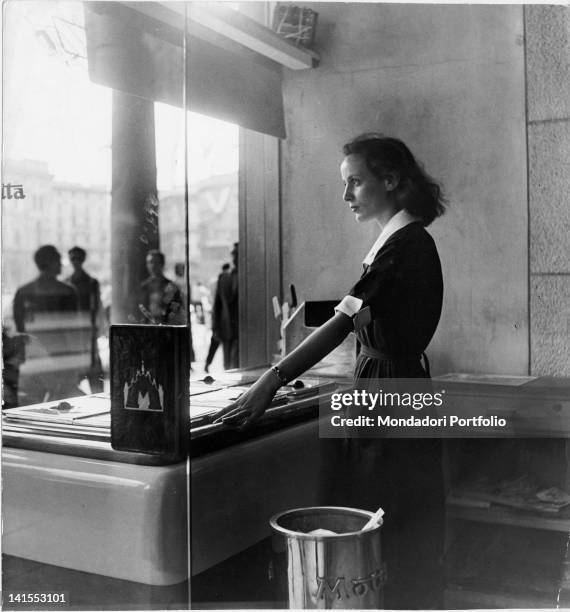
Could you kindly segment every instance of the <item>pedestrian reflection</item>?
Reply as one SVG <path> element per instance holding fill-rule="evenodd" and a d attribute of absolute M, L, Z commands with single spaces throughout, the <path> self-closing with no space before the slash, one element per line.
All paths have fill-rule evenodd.
<path fill-rule="evenodd" d="M 57 279 L 62 269 L 60 252 L 52 245 L 44 245 L 35 252 L 34 260 L 39 272 L 38 277 L 17 290 L 13 302 L 13 313 L 16 330 L 19 334 L 25 334 L 26 344 L 25 351 L 21 348 L 19 355 L 21 361 L 20 376 L 11 375 L 12 388 L 16 377 L 16 394 L 19 404 L 28 404 L 78 395 L 78 383 L 90 363 L 89 338 L 89 317 L 80 315 L 78 294 L 72 286 Z"/>
<path fill-rule="evenodd" d="M 97 341 L 99 329 L 104 327 L 104 323 L 99 284 L 98 280 L 87 273 L 83 268 L 88 253 L 81 247 L 75 246 L 68 251 L 69 259 L 74 271 L 66 280 L 77 291 L 78 302 L 80 312 L 88 314 L 90 330 L 87 349 L 90 355 L 90 363 L 86 375 L 92 391 L 101 391 L 103 387 L 103 370 L 98 350 Z"/>
<path fill-rule="evenodd" d="M 185 324 L 185 318 L 181 292 L 178 286 L 164 275 L 165 257 L 160 250 L 151 250 L 147 253 L 146 264 L 149 275 L 140 285 L 139 298 L 139 312 L 137 318 L 141 323 L 164 324 Z"/>
<path fill-rule="evenodd" d="M 206 373 L 217 347 L 216 341 L 222 344 L 224 361 L 224 369 L 230 369 L 239 367 L 239 350 L 238 341 L 239 333 L 238 326 L 239 322 L 238 309 L 238 244 L 236 241 L 231 252 L 233 266 L 230 270 L 219 275 L 212 314 L 212 339 L 205 369 Z"/>

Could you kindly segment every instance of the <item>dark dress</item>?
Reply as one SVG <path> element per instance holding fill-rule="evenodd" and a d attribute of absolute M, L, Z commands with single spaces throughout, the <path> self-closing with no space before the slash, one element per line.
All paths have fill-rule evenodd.
<path fill-rule="evenodd" d="M 443 291 L 443 285 L 440 261 L 434 241 L 420 223 L 416 222 L 408 225 L 393 234 L 379 251 L 373 261 L 349 294 L 364 300 L 361 309 L 370 308 L 371 322 L 356 330 L 358 340 L 362 348 L 359 354 L 355 370 L 355 380 L 363 378 L 421 378 L 429 375 L 421 364 L 421 358 L 435 331 L 441 314 Z"/>
<path fill-rule="evenodd" d="M 374 510 L 381 506 L 386 513 L 382 531 L 382 554 L 387 567 L 388 581 L 385 588 L 384 605 L 392 609 L 426 609 L 442 607 L 444 497 L 441 458 L 441 439 L 405 439 L 348 438 L 341 440 L 323 440 L 325 470 L 330 474 L 325 503 Z M 422 364 L 422 356 L 436 329 L 442 309 L 443 285 L 440 261 L 434 241 L 419 222 L 414 222 L 395 232 L 378 252 L 374 260 L 351 290 L 349 294 L 364 301 L 358 314 L 354 319 L 359 348 L 354 377 L 355 387 L 366 389 L 368 384 L 378 392 L 378 384 L 373 385 L 371 380 L 390 378 L 429 378 L 429 369 Z"/>

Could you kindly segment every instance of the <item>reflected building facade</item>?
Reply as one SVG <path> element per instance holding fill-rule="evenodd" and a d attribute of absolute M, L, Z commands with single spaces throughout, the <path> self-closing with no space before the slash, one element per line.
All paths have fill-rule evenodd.
<path fill-rule="evenodd" d="M 46 162 L 31 160 L 6 160 L 4 168 L 4 179 L 6 183 L 22 185 L 25 195 L 23 199 L 5 198 L 2 203 L 2 252 L 3 256 L 2 277 L 2 293 L 4 297 L 13 295 L 16 289 L 36 274 L 36 268 L 33 261 L 33 253 L 42 244 L 54 244 L 63 253 L 76 244 L 87 250 L 86 268 L 103 284 L 110 279 L 110 196 L 105 186 L 89 186 L 55 180 Z M 3 303 L 4 316 L 9 315 L 9 304 Z M 66 276 L 67 266 L 62 276 Z"/>
<path fill-rule="evenodd" d="M 225 262 L 229 262 L 231 246 L 238 238 L 238 187 L 237 172 L 220 175 L 214 175 L 198 182 L 189 185 L 189 231 L 188 244 L 190 264 L 191 283 L 200 282 L 206 283 L 217 277 L 221 265 Z M 171 270 L 176 262 L 184 262 L 185 237 L 180 232 L 180 204 L 183 200 L 183 189 L 167 192 L 159 192 L 160 208 L 160 242 L 167 261 L 167 270 Z"/>

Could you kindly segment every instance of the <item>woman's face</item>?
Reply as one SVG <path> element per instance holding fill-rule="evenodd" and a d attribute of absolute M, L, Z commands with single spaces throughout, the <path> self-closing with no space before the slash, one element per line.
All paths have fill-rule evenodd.
<path fill-rule="evenodd" d="M 363 156 L 356 154 L 349 154 L 343 161 L 340 168 L 344 187 L 343 199 L 348 203 L 358 222 L 368 221 L 374 219 L 383 224 L 394 214 L 394 203 L 387 197 L 392 188 L 389 178 L 381 179 L 374 175 L 367 166 Z"/>

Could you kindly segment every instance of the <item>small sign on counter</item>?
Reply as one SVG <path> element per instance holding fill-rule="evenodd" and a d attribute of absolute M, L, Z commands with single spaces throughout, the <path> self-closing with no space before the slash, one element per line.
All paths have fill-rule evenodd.
<path fill-rule="evenodd" d="M 189 436 L 189 346 L 190 332 L 188 326 L 144 325 L 113 325 L 110 333 L 111 369 L 111 444 L 114 449 L 158 455 L 165 459 L 179 461 L 186 455 Z"/>

